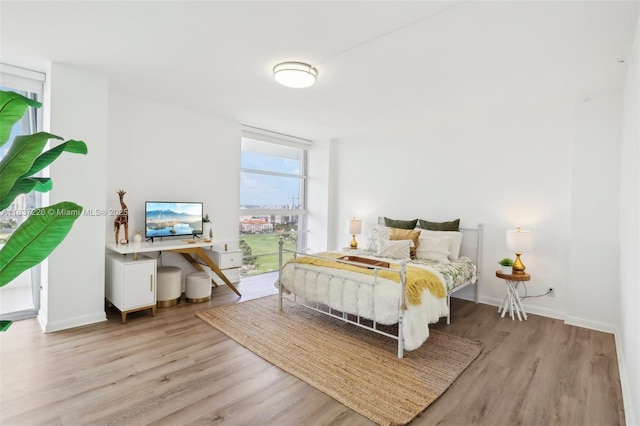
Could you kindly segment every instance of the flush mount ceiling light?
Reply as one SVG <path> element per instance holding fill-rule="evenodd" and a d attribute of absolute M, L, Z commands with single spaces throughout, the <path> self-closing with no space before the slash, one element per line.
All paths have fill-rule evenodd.
<path fill-rule="evenodd" d="M 317 69 L 308 64 L 300 62 L 282 62 L 273 67 L 273 72 L 275 80 L 282 85 L 292 88 L 303 88 L 308 87 L 314 84 L 317 78 L 318 73 Z"/>

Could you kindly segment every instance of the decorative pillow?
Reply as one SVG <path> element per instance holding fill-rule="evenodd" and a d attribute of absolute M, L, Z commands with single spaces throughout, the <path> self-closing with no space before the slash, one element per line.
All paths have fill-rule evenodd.
<path fill-rule="evenodd" d="M 389 240 L 409 240 L 413 242 L 413 247 L 411 247 L 410 254 L 412 258 L 415 257 L 416 251 L 419 245 L 420 230 L 415 230 L 413 229 L 409 230 L 407 229 L 389 228 L 390 230 Z"/>
<path fill-rule="evenodd" d="M 455 260 L 459 258 L 460 249 L 462 241 L 463 234 L 461 232 L 449 231 L 437 231 L 423 230 L 421 234 L 421 240 L 428 238 L 441 237 L 445 237 L 449 239 L 449 254 L 448 256 L 450 260 Z"/>
<path fill-rule="evenodd" d="M 420 238 L 420 246 L 416 253 L 416 257 L 420 259 L 428 259 L 447 264 L 450 263 L 448 256 L 449 256 L 449 247 L 451 238 L 444 236 L 442 237 L 430 237 Z"/>
<path fill-rule="evenodd" d="M 384 216 L 384 225 L 391 228 L 406 229 L 413 230 L 416 226 L 418 219 L 412 220 L 398 220 L 390 219 Z"/>
<path fill-rule="evenodd" d="M 384 257 L 403 259 L 410 258 L 410 252 L 411 240 L 385 240 L 380 242 L 381 243 L 376 254 L 377 256 Z"/>
<path fill-rule="evenodd" d="M 420 219 L 418 221 L 420 229 L 435 231 L 459 231 L 459 227 L 460 219 L 455 220 L 447 222 L 432 222 Z"/>
<path fill-rule="evenodd" d="M 382 225 L 378 225 L 368 230 L 367 243 L 366 250 L 374 253 L 378 251 L 381 242 L 389 239 L 390 232 L 390 228 Z"/>

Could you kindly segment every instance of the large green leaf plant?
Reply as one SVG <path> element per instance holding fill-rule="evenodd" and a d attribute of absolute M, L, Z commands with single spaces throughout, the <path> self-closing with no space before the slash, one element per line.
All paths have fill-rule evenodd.
<path fill-rule="evenodd" d="M 43 261 L 62 242 L 81 213 L 83 208 L 73 202 L 66 201 L 30 211 L 27 219 L 14 231 L 0 251 L 0 287 L 9 283 L 23 272 Z M 43 152 L 49 139 L 64 139 L 46 132 L 39 132 L 31 135 L 17 136 L 6 154 L 0 162 L 0 212 L 10 206 L 18 195 L 33 191 L 48 192 L 54 187 L 50 178 L 33 176 L 51 164 L 63 152 L 87 154 L 87 146 L 83 141 L 69 140 Z M 40 103 L 16 93 L 0 90 L 0 148 L 9 140 L 13 125 L 20 120 L 30 106 L 40 108 Z"/>

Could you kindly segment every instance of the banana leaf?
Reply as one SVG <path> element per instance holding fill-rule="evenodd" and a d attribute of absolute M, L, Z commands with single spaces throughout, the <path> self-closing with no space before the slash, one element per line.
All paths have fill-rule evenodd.
<path fill-rule="evenodd" d="M 33 106 L 37 108 L 41 107 L 41 103 L 23 96 L 14 92 L 0 91 L 0 146 L 4 145 L 9 139 L 13 125 L 17 122 L 21 120 L 28 107 Z"/>
<path fill-rule="evenodd" d="M 61 153 L 66 152 L 81 154 L 85 154 L 88 152 L 86 144 L 82 141 L 73 140 L 69 140 L 45 152 L 36 158 L 30 169 L 17 180 L 15 182 L 7 194 L 2 198 L 0 198 L 0 210 L 7 208 L 19 194 L 25 194 L 31 191 L 46 192 L 52 190 L 52 182 L 50 178 L 38 178 L 30 177 L 44 168 L 57 159 Z M 3 181 L 8 178 L 2 177 Z M 0 193 L 5 189 L 1 188 Z"/>
<path fill-rule="evenodd" d="M 0 210 L 3 210 L 10 206 L 17 196 L 21 194 L 26 194 L 32 191 L 47 192 L 52 189 L 53 185 L 51 178 L 37 178 L 29 177 L 27 178 L 22 178 L 17 181 L 6 196 L 0 200 Z"/>
<path fill-rule="evenodd" d="M 53 162 L 62 152 L 67 152 L 86 155 L 88 151 L 86 145 L 83 141 L 69 140 L 41 154 L 34 162 L 31 168 L 22 176 L 25 177 L 32 176 L 40 171 Z"/>
<path fill-rule="evenodd" d="M 15 183 L 20 178 L 31 169 L 36 159 L 41 154 L 44 147 L 48 140 L 52 138 L 63 139 L 59 137 L 45 132 L 40 132 L 32 135 L 20 136 L 15 138 L 9 150 L 0 163 L 0 199 L 4 199 Z"/>
<path fill-rule="evenodd" d="M 12 234 L 0 252 L 0 288 L 15 279 L 19 274 L 43 261 L 61 243 L 68 233 L 76 220 L 81 214 L 83 208 L 72 202 L 65 201 L 46 207 L 34 210 L 27 220 Z"/>

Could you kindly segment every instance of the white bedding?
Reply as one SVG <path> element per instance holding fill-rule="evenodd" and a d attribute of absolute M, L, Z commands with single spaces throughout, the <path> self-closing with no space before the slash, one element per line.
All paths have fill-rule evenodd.
<path fill-rule="evenodd" d="M 394 324 L 398 322 L 400 302 L 400 284 L 388 279 L 378 278 L 375 287 L 371 285 L 374 281 L 373 276 L 332 268 L 302 264 L 287 264 L 283 269 L 281 280 L 285 290 L 305 299 L 307 303 L 319 302 L 339 311 L 374 320 L 381 324 Z M 447 297 L 437 298 L 426 288 L 422 293 L 422 303 L 418 305 L 406 304 L 408 309 L 404 312 L 403 325 L 404 346 L 406 350 L 415 350 L 424 343 L 429 335 L 428 323 L 437 322 L 439 318 L 448 314 Z M 448 274 L 441 274 L 436 265 L 419 264 L 415 266 L 430 270 L 440 279 L 445 292 L 459 284 L 447 282 Z M 398 261 L 394 259 L 384 259 L 393 263 Z M 475 272 L 471 278 L 475 282 Z"/>

